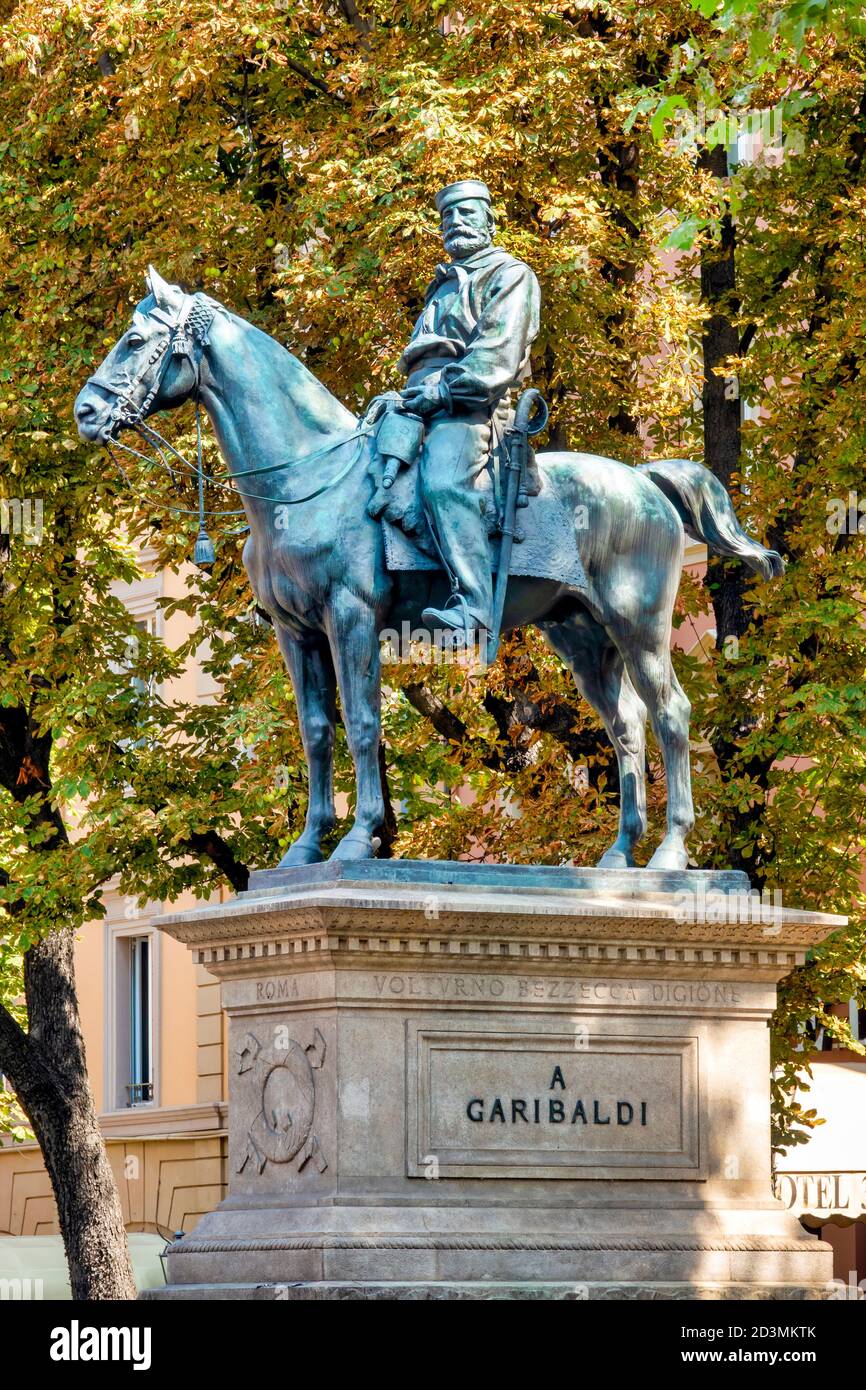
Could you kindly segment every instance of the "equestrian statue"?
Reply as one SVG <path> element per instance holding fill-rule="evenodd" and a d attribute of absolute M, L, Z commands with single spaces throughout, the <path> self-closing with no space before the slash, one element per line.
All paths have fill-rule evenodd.
<path fill-rule="evenodd" d="M 283 345 L 202 293 L 188 294 L 150 268 L 146 295 L 133 313 L 132 324 L 81 390 L 73 410 L 81 439 L 119 448 L 124 429 L 165 444 L 148 419 L 192 400 L 208 416 L 250 529 L 243 557 L 256 603 L 271 619 L 293 685 L 310 780 L 306 823 L 280 867 L 320 863 L 323 839 L 334 826 L 333 753 L 338 691 L 356 776 L 355 820 L 330 857 L 352 861 L 375 856 L 385 812 L 379 767 L 382 634 L 407 624 L 437 642 L 475 648 L 492 660 L 501 632 L 534 623 L 570 669 L 580 693 L 599 712 L 620 766 L 619 830 L 599 865 L 619 869 L 634 866 L 634 848 L 645 831 L 645 727 L 648 714 L 663 757 L 667 784 L 667 830 L 648 867 L 674 871 L 687 867 L 686 837 L 693 824 L 689 752 L 689 703 L 674 673 L 670 652 L 671 623 L 687 534 L 721 555 L 739 558 L 764 580 L 782 573 L 783 561 L 741 530 L 726 489 L 699 463 L 676 459 L 630 465 L 581 452 L 533 452 L 528 440 L 547 420 L 543 402 L 527 384 L 531 346 L 539 327 L 540 288 L 531 268 L 496 246 L 490 194 L 484 183 L 469 179 L 447 186 L 436 197 L 447 260 L 439 267 L 400 363 L 406 389 L 377 398 L 361 419 L 349 412 Z M 195 558 L 206 564 L 212 550 L 205 529 L 200 446 L 198 477 L 202 525 Z"/>

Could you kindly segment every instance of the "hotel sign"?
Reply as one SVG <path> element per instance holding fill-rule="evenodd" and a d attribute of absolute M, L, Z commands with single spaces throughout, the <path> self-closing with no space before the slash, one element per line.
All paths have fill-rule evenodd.
<path fill-rule="evenodd" d="M 853 1221 L 862 1219 L 866 1211 L 866 1172 L 848 1172 L 800 1172 L 802 1173 L 780 1172 L 774 1176 L 774 1189 L 777 1197 L 795 1216 L 821 1218 L 828 1221 L 837 1216 L 845 1217 Z"/>

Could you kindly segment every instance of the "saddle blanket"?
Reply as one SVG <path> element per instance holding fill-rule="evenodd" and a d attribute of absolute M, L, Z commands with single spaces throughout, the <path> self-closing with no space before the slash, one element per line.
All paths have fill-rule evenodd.
<path fill-rule="evenodd" d="M 513 543 L 509 572 L 513 576 L 553 579 L 585 592 L 587 583 L 577 546 L 574 517 L 556 493 L 544 469 L 543 456 L 538 459 L 541 485 L 539 493 L 529 498 L 528 505 L 516 511 L 516 532 L 524 538 Z M 382 518 L 387 569 L 391 571 L 435 571 L 443 569 L 438 558 L 422 549 L 398 527 Z M 415 485 L 410 470 L 401 470 L 392 490 L 393 501 L 408 504 Z M 494 513 L 493 487 L 489 472 L 484 471 L 474 489 L 484 501 L 486 516 Z M 501 536 L 497 535 L 489 539 L 492 572 L 498 572 Z M 428 535 L 427 545 L 433 549 Z"/>

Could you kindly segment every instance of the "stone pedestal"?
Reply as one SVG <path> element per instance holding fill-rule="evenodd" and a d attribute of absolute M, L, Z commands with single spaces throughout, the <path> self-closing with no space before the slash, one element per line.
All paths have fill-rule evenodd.
<path fill-rule="evenodd" d="M 768 1023 L 779 980 L 843 919 L 812 913 L 760 910 L 741 874 L 513 868 L 506 866 L 371 861 L 253 875 L 250 891 L 226 903 L 163 918 L 159 924 L 220 979 L 229 1025 L 229 1196 L 169 1251 L 166 1297 L 367 1298 L 608 1298 L 679 1297 L 820 1298 L 832 1276 L 830 1249 L 800 1227 L 771 1194 Z"/>

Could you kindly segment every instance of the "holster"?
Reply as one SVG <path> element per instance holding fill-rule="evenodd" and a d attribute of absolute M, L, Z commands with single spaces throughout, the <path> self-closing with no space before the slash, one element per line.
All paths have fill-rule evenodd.
<path fill-rule="evenodd" d="M 420 416 L 393 407 L 383 411 L 376 433 L 376 442 L 380 456 L 399 459 L 404 466 L 409 466 L 419 457 L 423 443 L 425 428 L 424 421 Z"/>
<path fill-rule="evenodd" d="M 418 470 L 413 467 L 421 454 L 425 435 L 425 422 L 421 417 L 402 408 L 400 395 L 388 393 L 374 402 L 367 416 L 368 423 L 375 427 L 376 453 L 371 465 L 376 485 L 374 494 L 367 505 L 367 514 L 377 520 L 383 517 L 393 525 L 400 527 L 410 536 L 418 537 L 424 528 L 423 505 L 419 497 Z M 411 470 L 411 500 L 407 500 L 405 488 L 387 486 L 396 483 L 400 470 Z"/>

